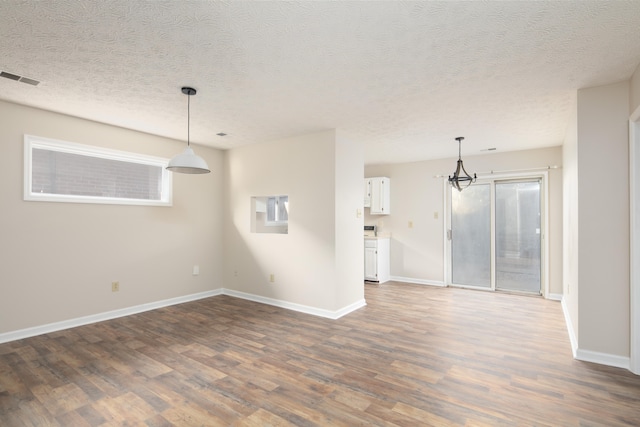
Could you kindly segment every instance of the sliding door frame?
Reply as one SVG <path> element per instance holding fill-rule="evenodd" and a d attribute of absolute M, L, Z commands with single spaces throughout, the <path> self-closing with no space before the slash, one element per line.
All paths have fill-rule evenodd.
<path fill-rule="evenodd" d="M 452 259 L 450 233 L 452 220 L 451 203 L 451 189 L 447 181 L 443 179 L 444 209 L 445 214 L 444 241 L 444 277 L 446 286 L 466 287 L 484 290 L 495 291 L 495 236 L 495 181 L 517 181 L 540 180 L 541 242 L 541 252 L 540 256 L 541 266 L 541 278 L 540 291 L 542 296 L 546 298 L 550 295 L 549 286 L 549 211 L 548 170 L 533 171 L 508 173 L 494 173 L 478 176 L 478 182 L 484 183 L 491 183 L 491 202 L 492 206 L 491 213 L 491 284 L 490 288 L 482 287 L 460 286 L 452 284 Z"/>

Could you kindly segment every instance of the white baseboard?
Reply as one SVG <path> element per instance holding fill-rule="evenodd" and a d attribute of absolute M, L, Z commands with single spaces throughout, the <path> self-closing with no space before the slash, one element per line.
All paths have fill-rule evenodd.
<path fill-rule="evenodd" d="M 587 350 L 577 349 L 575 359 L 582 361 L 595 363 L 614 367 L 623 368 L 629 370 L 630 368 L 630 358 L 628 357 L 620 356 L 592 351 Z"/>
<path fill-rule="evenodd" d="M 562 294 L 558 294 L 550 293 L 546 295 L 546 299 L 558 301 L 562 301 L 563 296 Z"/>
<path fill-rule="evenodd" d="M 338 319 L 367 305 L 365 299 L 361 299 L 361 300 L 355 302 L 334 312 L 334 317 L 331 318 L 333 319 Z"/>
<path fill-rule="evenodd" d="M 366 306 L 366 301 L 362 299 L 335 311 L 326 310 L 289 302 L 236 291 L 228 289 L 221 288 L 214 290 L 139 305 L 67 320 L 23 329 L 0 334 L 0 344 L 8 342 L 76 327 L 113 319 L 161 308 L 224 294 L 230 296 L 287 309 L 335 320 L 360 308 Z"/>
<path fill-rule="evenodd" d="M 561 305 L 563 312 L 568 333 L 572 350 L 573 357 L 576 358 L 577 351 L 578 345 L 577 339 L 574 332 L 570 316 L 569 311 L 566 305 L 566 299 L 563 297 L 561 300 Z"/>
<path fill-rule="evenodd" d="M 429 280 L 412 278 L 397 276 L 391 276 L 390 279 L 397 282 L 417 284 L 425 285 L 442 287 L 446 287 L 445 283 L 441 281 Z"/>
<path fill-rule="evenodd" d="M 570 340 L 573 357 L 577 360 L 594 363 L 615 367 L 623 368 L 629 370 L 630 368 L 630 358 L 628 357 L 621 356 L 581 349 L 578 346 L 578 342 L 574 332 L 569 312 L 566 303 L 566 299 L 562 297 L 561 304 Z"/>
<path fill-rule="evenodd" d="M 216 290 L 208 291 L 139 305 L 111 311 L 96 314 L 67 320 L 19 330 L 0 334 L 0 344 L 3 343 L 67 329 L 103 321 L 135 314 L 160 308 L 215 296 L 222 294 L 222 288 Z"/>
<path fill-rule="evenodd" d="M 366 306 L 366 302 L 364 299 L 354 302 L 354 303 L 335 311 L 327 310 L 309 306 L 261 296 L 228 289 L 223 289 L 223 294 L 238 298 L 296 311 L 317 316 L 335 320 L 360 308 Z"/>

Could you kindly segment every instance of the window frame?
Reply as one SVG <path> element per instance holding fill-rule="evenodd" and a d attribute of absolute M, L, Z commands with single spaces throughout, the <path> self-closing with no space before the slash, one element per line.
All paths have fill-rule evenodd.
<path fill-rule="evenodd" d="M 23 200 L 29 201 L 104 204 L 152 206 L 172 206 L 172 174 L 166 168 L 170 159 L 153 156 L 87 145 L 24 134 L 24 177 Z M 112 160 L 159 167 L 162 169 L 161 184 L 162 188 L 160 199 L 156 200 L 145 199 L 110 197 L 44 193 L 32 192 L 33 176 L 33 164 L 32 157 L 33 149 L 40 149 L 108 160 Z"/>
<path fill-rule="evenodd" d="M 281 203 L 288 203 L 288 195 L 279 195 L 277 196 L 267 196 L 267 208 L 265 222 L 265 226 L 288 226 L 288 209 L 285 205 L 285 210 L 287 213 L 287 218 L 283 220 L 278 218 L 280 209 L 279 210 L 280 198 L 286 198 L 286 202 Z M 274 208 L 274 216 L 275 220 L 268 220 L 269 214 L 269 199 L 275 199 Z"/>

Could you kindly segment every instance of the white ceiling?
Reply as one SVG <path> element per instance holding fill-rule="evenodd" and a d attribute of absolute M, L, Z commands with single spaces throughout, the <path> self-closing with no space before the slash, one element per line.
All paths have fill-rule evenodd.
<path fill-rule="evenodd" d="M 0 0 L 0 70 L 42 81 L 37 87 L 0 77 L 0 99 L 160 135 L 186 140 L 187 97 L 179 89 L 188 84 L 199 91 L 191 100 L 191 142 L 223 149 L 332 128 L 342 129 L 348 137 L 365 142 L 366 164 L 400 162 L 457 156 L 456 136 L 464 136 L 463 157 L 493 147 L 503 151 L 561 145 L 574 104 L 576 89 L 627 80 L 640 62 L 640 1 L 558 1 L 456 2 L 343 1 L 267 2 L 84 0 L 27 1 Z"/>

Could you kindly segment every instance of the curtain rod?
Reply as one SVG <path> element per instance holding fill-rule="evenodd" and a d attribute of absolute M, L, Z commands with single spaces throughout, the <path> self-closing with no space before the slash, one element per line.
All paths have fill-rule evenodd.
<path fill-rule="evenodd" d="M 507 173 L 526 172 L 541 171 L 545 170 L 558 169 L 562 166 L 554 165 L 547 165 L 547 166 L 532 168 L 523 169 L 503 170 L 492 170 L 485 172 L 479 172 L 476 174 L 480 176 L 483 175 L 489 175 Z M 447 178 L 449 175 L 435 175 L 434 178 Z"/>

